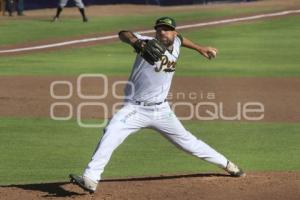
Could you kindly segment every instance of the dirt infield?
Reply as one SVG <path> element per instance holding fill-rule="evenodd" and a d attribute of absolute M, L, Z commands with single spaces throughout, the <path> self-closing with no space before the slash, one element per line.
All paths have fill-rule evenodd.
<path fill-rule="evenodd" d="M 177 106 L 175 109 L 176 114 L 181 117 L 187 117 L 192 115 L 191 119 L 197 119 L 196 111 L 202 116 L 209 116 L 204 112 L 208 110 L 212 111 L 213 108 L 211 104 L 216 105 L 220 111 L 222 105 L 223 116 L 233 116 L 237 115 L 239 109 L 243 109 L 246 103 L 253 102 L 264 104 L 264 118 L 260 121 L 269 122 L 300 122 L 300 109 L 298 105 L 300 101 L 300 78 L 254 78 L 222 78 L 194 77 L 175 77 L 171 92 L 168 98 L 171 103 L 175 104 L 186 103 L 188 106 Z M 74 113 L 76 113 L 76 107 L 79 103 L 88 102 L 101 102 L 106 104 L 109 111 L 108 118 L 112 113 L 112 109 L 115 104 L 123 101 L 113 96 L 113 84 L 117 81 L 125 81 L 127 77 L 109 77 L 107 86 L 108 92 L 108 96 L 100 100 L 87 100 L 79 98 L 77 94 L 76 77 L 43 77 L 21 76 L 4 76 L 0 78 L 0 112 L 2 117 L 50 117 L 50 107 L 53 102 L 67 102 L 72 104 Z M 70 99 L 62 100 L 57 100 L 50 95 L 50 86 L 53 81 L 69 81 L 73 87 L 73 94 Z M 99 79 L 83 79 L 82 86 L 82 93 L 86 95 L 101 95 L 104 89 L 101 85 L 103 82 Z M 92 107 L 83 111 L 82 118 L 105 118 L 104 110 L 96 107 Z M 54 88 L 54 95 L 68 95 L 68 87 L 65 85 L 56 85 Z M 55 116 L 67 116 L 68 112 L 62 107 L 55 110 Z M 115 91 L 117 95 L 122 95 L 124 83 L 117 86 Z M 210 104 L 194 110 L 200 102 Z M 219 120 L 223 120 L 220 116 Z M 244 120 L 242 116 L 241 120 Z"/>
<path fill-rule="evenodd" d="M 298 200 L 300 196 L 300 173 L 290 172 L 268 172 L 266 173 L 250 173 L 244 178 L 233 178 L 223 174 L 197 174 L 155 177 L 138 178 L 113 180 L 105 180 L 100 183 L 96 193 L 92 195 L 89 194 L 77 186 L 67 183 L 56 183 L 40 184 L 20 185 L 0 187 L 0 200 L 4 199 L 17 200 L 21 199 L 25 200 L 50 199 L 60 199 L 89 200 L 93 199 L 114 200 L 205 200 L 222 200 L 226 199 L 235 200 L 291 200 Z"/>

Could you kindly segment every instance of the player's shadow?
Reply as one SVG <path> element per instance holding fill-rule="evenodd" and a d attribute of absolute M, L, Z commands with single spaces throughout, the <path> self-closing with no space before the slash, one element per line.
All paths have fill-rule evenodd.
<path fill-rule="evenodd" d="M 127 178 L 113 179 L 109 179 L 101 180 L 101 182 L 122 182 L 135 181 L 139 181 L 156 180 L 174 179 L 185 178 L 190 178 L 213 177 L 230 177 L 230 175 L 218 173 L 200 173 L 196 174 L 188 174 L 170 175 L 155 176 L 143 177 L 139 177 Z"/>
<path fill-rule="evenodd" d="M 35 184 L 17 185 L 3 186 L 6 187 L 11 187 L 20 188 L 24 190 L 33 191 L 37 191 L 47 193 L 42 197 L 50 197 L 48 198 L 57 197 L 68 197 L 86 195 L 88 194 L 86 192 L 80 193 L 64 190 L 63 186 L 71 183 L 67 182 L 59 182 L 57 183 L 51 183 Z M 201 174 L 196 174 L 166 175 L 162 176 L 142 177 L 125 178 L 113 179 L 106 179 L 100 181 L 102 182 L 119 182 L 140 181 L 159 180 L 172 179 L 187 178 L 216 177 L 229 177 L 229 175 L 222 174 L 218 173 L 199 173 Z"/>
<path fill-rule="evenodd" d="M 86 193 L 79 193 L 65 190 L 63 187 L 65 185 L 70 183 L 68 182 L 60 182 L 58 183 L 51 183 L 35 184 L 17 185 L 3 186 L 6 187 L 13 187 L 20 188 L 24 190 L 33 191 L 37 191 L 47 193 L 42 197 L 68 197 L 75 196 L 86 195 Z"/>

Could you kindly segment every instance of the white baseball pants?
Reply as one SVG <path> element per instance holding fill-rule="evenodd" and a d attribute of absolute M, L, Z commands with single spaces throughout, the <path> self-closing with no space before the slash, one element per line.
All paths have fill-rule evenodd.
<path fill-rule="evenodd" d="M 199 158 L 214 164 L 225 169 L 227 163 L 227 159 L 207 144 L 197 138 L 184 128 L 171 109 L 168 103 L 166 102 L 159 105 L 151 106 L 144 106 L 131 104 L 129 103 L 116 113 L 104 130 L 104 134 L 97 147 L 91 160 L 85 170 L 83 175 L 95 181 L 100 181 L 102 172 L 109 161 L 114 150 L 130 135 L 142 128 L 148 127 L 156 130 L 181 149 Z"/>

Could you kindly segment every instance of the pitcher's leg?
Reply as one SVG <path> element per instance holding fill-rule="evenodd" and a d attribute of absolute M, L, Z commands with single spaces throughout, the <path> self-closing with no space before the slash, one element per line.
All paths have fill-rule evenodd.
<path fill-rule="evenodd" d="M 158 120 L 156 124 L 155 123 L 155 128 L 165 136 L 178 147 L 191 154 L 220 167 L 225 168 L 227 164 L 227 159 L 223 155 L 219 153 L 211 147 L 201 140 L 197 138 L 184 128 L 181 123 L 173 113 L 170 117 L 164 119 Z"/>
<path fill-rule="evenodd" d="M 97 147 L 95 151 L 91 160 L 85 170 L 84 175 L 85 176 L 93 180 L 98 182 L 101 178 L 101 174 L 103 173 L 105 167 L 109 161 L 113 152 L 131 133 L 135 132 L 144 127 L 146 123 L 146 119 L 139 115 L 139 113 L 131 106 L 126 106 L 120 110 L 112 119 L 104 130 L 104 134 Z"/>
<path fill-rule="evenodd" d="M 114 123 L 110 125 L 104 130 L 104 134 L 97 147 L 90 162 L 89 163 L 84 172 L 84 176 L 86 176 L 93 180 L 98 182 L 101 178 L 101 174 L 103 173 L 105 167 L 109 161 L 111 157 L 114 150 L 133 132 L 137 130 L 133 129 L 128 129 L 124 127 L 123 128 L 121 123 Z"/>

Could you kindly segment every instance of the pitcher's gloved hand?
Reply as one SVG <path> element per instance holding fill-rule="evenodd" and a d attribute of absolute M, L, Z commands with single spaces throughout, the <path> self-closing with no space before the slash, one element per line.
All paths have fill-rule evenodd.
<path fill-rule="evenodd" d="M 163 54 L 165 53 L 166 49 L 166 48 L 162 43 L 155 39 L 151 39 L 153 40 L 137 40 L 133 45 L 133 46 L 138 54 L 139 53 L 149 64 L 154 65 L 155 62 L 159 61 Z"/>

